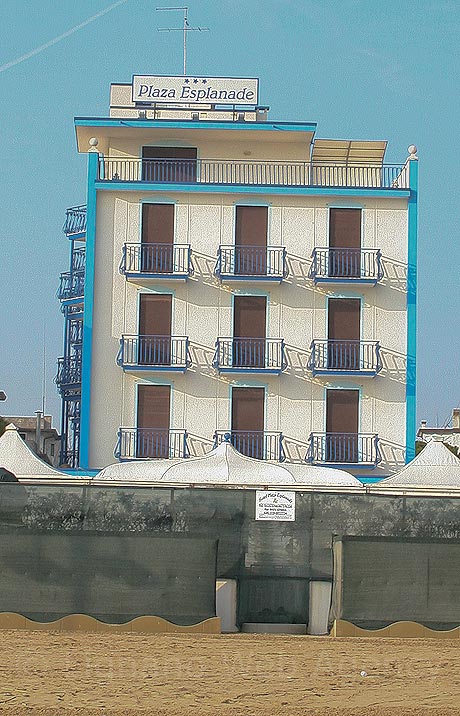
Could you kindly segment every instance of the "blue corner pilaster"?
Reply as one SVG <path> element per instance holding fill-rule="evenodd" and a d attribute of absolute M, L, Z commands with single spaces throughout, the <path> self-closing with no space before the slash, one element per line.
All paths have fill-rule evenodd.
<path fill-rule="evenodd" d="M 80 421 L 80 439 L 79 466 L 83 469 L 89 469 L 90 419 L 91 389 L 92 336 L 93 330 L 94 282 L 95 260 L 96 220 L 96 184 L 99 156 L 97 152 L 88 152 L 87 198 L 86 256 L 84 299 L 83 330 L 81 406 Z"/>
<path fill-rule="evenodd" d="M 407 364 L 406 387 L 406 462 L 411 461 L 415 456 L 416 424 L 416 348 L 417 334 L 416 330 L 417 310 L 417 250 L 418 228 L 418 160 L 416 158 L 408 160 L 410 196 L 408 203 L 408 258 L 407 281 Z"/>

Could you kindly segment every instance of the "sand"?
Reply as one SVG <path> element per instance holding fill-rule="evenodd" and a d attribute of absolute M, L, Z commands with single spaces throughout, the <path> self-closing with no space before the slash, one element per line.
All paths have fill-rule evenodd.
<path fill-rule="evenodd" d="M 0 631 L 0 714 L 22 716 L 84 716 L 151 714 L 157 716 L 297 716 L 301 714 L 337 716 L 460 716 L 460 640 L 333 639 L 295 636 L 228 635 L 121 635 Z"/>

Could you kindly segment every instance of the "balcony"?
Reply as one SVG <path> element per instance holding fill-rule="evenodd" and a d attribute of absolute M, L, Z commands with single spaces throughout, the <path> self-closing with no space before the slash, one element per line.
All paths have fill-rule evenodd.
<path fill-rule="evenodd" d="M 61 273 L 60 280 L 60 285 L 56 296 L 62 301 L 71 301 L 82 300 L 84 296 L 85 273 L 83 269 L 75 272 L 67 272 Z"/>
<path fill-rule="evenodd" d="M 325 188 L 342 187 L 369 189 L 388 189 L 395 190 L 408 189 L 408 172 L 404 172 L 404 165 L 325 163 L 270 161 L 244 161 L 209 159 L 132 159 L 99 157 L 98 182 L 174 184 L 202 184 L 214 186 L 248 186 L 321 187 Z"/>
<path fill-rule="evenodd" d="M 309 446 L 306 458 L 307 462 L 320 465 L 367 467 L 375 467 L 381 460 L 379 449 L 379 437 L 375 434 L 353 433 L 311 433 L 309 437 Z"/>
<path fill-rule="evenodd" d="M 189 244 L 153 244 L 126 243 L 123 248 L 123 253 L 119 271 L 128 278 L 159 279 L 186 279 L 192 274 L 191 249 Z"/>
<path fill-rule="evenodd" d="M 374 377 L 382 368 L 379 342 L 365 341 L 314 340 L 311 345 L 311 354 L 308 366 L 314 375 L 357 375 Z"/>
<path fill-rule="evenodd" d="M 213 367 L 220 371 L 229 373 L 248 372 L 279 374 L 286 368 L 287 364 L 285 358 L 284 343 L 283 339 L 245 338 L 219 338 L 216 342 L 216 349 L 213 360 Z"/>
<path fill-rule="evenodd" d="M 245 246 L 223 245 L 219 247 L 215 273 L 222 280 L 249 280 L 281 282 L 288 274 L 285 248 L 276 246 Z"/>
<path fill-rule="evenodd" d="M 216 431 L 214 435 L 214 447 L 225 441 L 230 442 L 236 450 L 242 454 L 255 459 L 280 462 L 285 461 L 285 456 L 283 448 L 283 437 L 281 433 L 277 432 L 255 431 L 235 431 Z"/>
<path fill-rule="evenodd" d="M 188 337 L 139 335 L 123 335 L 120 341 L 120 348 L 117 358 L 117 363 L 125 370 L 144 370 L 185 372 L 191 363 Z"/>
<path fill-rule="evenodd" d="M 310 277 L 317 283 L 354 283 L 374 285 L 383 278 L 383 272 L 380 249 L 327 248 L 314 248 L 312 255 L 312 265 L 310 271 Z"/>
<path fill-rule="evenodd" d="M 67 209 L 65 222 L 63 228 L 64 233 L 68 236 L 75 238 L 79 237 L 83 238 L 86 231 L 86 205 L 81 205 Z"/>
<path fill-rule="evenodd" d="M 187 434 L 185 430 L 140 428 L 123 428 L 119 428 L 117 444 L 114 453 L 115 457 L 121 461 L 127 460 L 161 458 L 165 459 L 172 458 L 184 458 L 189 456 L 187 445 Z"/>
<path fill-rule="evenodd" d="M 82 366 L 81 355 L 64 358 L 62 357 L 58 359 L 58 369 L 55 381 L 58 386 L 61 390 L 64 389 L 76 388 L 81 384 Z"/>

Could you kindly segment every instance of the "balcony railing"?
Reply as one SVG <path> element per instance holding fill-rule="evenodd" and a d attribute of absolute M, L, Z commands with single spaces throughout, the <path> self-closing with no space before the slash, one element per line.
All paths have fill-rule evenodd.
<path fill-rule="evenodd" d="M 348 372 L 374 376 L 381 370 L 382 366 L 379 342 L 370 341 L 314 340 L 311 344 L 311 355 L 309 363 L 310 370 L 315 374 L 348 373 Z"/>
<path fill-rule="evenodd" d="M 283 435 L 278 432 L 254 431 L 235 431 L 216 431 L 214 435 L 214 447 L 225 441 L 230 442 L 237 451 L 249 457 L 262 460 L 274 461 L 281 462 L 285 460 L 285 456 L 283 448 Z"/>
<path fill-rule="evenodd" d="M 68 235 L 79 234 L 84 234 L 86 231 L 86 205 L 81 205 L 67 209 L 65 222 L 63 228 L 64 233 Z"/>
<path fill-rule="evenodd" d="M 408 172 L 404 172 L 404 165 L 352 165 L 344 163 L 314 164 L 307 162 L 218 160 L 214 159 L 133 159 L 100 157 L 98 181 L 113 182 L 183 183 L 190 184 L 276 186 L 335 187 L 408 189 Z"/>
<path fill-rule="evenodd" d="M 216 349 L 213 360 L 213 367 L 224 372 L 257 371 L 268 373 L 279 373 L 285 369 L 287 365 L 285 358 L 284 343 L 283 339 L 245 338 L 219 337 L 216 342 Z"/>
<path fill-rule="evenodd" d="M 215 271 L 216 275 L 227 280 L 232 279 L 236 280 L 249 278 L 278 281 L 282 281 L 288 274 L 285 248 L 276 246 L 247 246 L 223 245 L 218 248 L 218 256 Z"/>
<path fill-rule="evenodd" d="M 80 271 L 85 269 L 85 256 L 86 254 L 85 247 L 81 247 L 73 250 L 72 255 L 72 271 Z"/>
<path fill-rule="evenodd" d="M 356 282 L 374 284 L 383 279 L 383 272 L 380 249 L 329 248 L 314 248 L 312 255 L 312 265 L 310 271 L 310 277 L 316 282 L 339 282 L 352 280 Z"/>
<path fill-rule="evenodd" d="M 79 385 L 81 383 L 82 365 L 81 356 L 74 356 L 67 358 L 58 358 L 58 368 L 55 380 L 56 384 L 61 388 Z"/>
<path fill-rule="evenodd" d="M 85 275 L 84 271 L 80 271 L 76 272 L 65 272 L 60 275 L 60 286 L 57 293 L 57 297 L 61 300 L 80 299 L 84 297 L 84 291 Z"/>
<path fill-rule="evenodd" d="M 73 320 L 69 321 L 69 341 L 71 345 L 81 344 L 83 339 L 83 319 Z"/>
<path fill-rule="evenodd" d="M 161 244 L 147 243 L 143 244 L 128 243 L 123 246 L 123 253 L 119 271 L 128 276 L 145 276 L 177 278 L 186 278 L 192 273 L 191 254 L 191 249 L 189 244 Z"/>
<path fill-rule="evenodd" d="M 185 371 L 191 364 L 188 337 L 140 335 L 123 335 L 120 341 L 120 348 L 117 359 L 117 363 L 124 368 L 134 368 L 148 370 L 166 370 Z"/>
<path fill-rule="evenodd" d="M 379 439 L 376 434 L 352 433 L 311 433 L 309 437 L 309 447 L 306 460 L 314 464 L 339 464 L 363 466 L 375 466 L 380 462 Z"/>
<path fill-rule="evenodd" d="M 121 460 L 126 460 L 156 458 L 184 458 L 189 456 L 187 445 L 187 434 L 185 430 L 167 429 L 135 428 L 123 428 L 119 428 L 117 444 L 114 453 L 115 457 Z"/>

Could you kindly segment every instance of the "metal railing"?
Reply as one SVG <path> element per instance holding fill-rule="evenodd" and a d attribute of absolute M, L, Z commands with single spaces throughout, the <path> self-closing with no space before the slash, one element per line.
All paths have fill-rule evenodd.
<path fill-rule="evenodd" d="M 189 456 L 187 444 L 187 434 L 185 430 L 167 429 L 139 428 L 127 428 L 121 427 L 118 432 L 118 438 L 116 447 L 114 453 L 115 457 L 121 460 L 159 458 L 184 458 Z"/>
<path fill-rule="evenodd" d="M 280 372 L 286 368 L 287 364 L 285 359 L 284 340 L 271 338 L 245 338 L 219 337 L 216 342 L 216 348 L 213 360 L 213 367 L 219 370 L 234 370 L 245 369 Z"/>
<path fill-rule="evenodd" d="M 187 337 L 142 335 L 123 335 L 120 340 L 120 347 L 116 363 L 122 367 L 165 368 L 180 370 L 186 370 L 191 364 L 189 348 L 189 341 Z"/>
<path fill-rule="evenodd" d="M 143 244 L 135 243 L 125 243 L 123 249 L 122 259 L 120 265 L 120 272 L 124 274 L 155 275 L 164 275 L 174 277 L 187 277 L 192 273 L 191 254 L 190 244 L 163 244 L 147 243 Z"/>
<path fill-rule="evenodd" d="M 214 448 L 223 442 L 230 442 L 237 451 L 246 456 L 257 459 L 264 460 L 282 462 L 286 459 L 283 448 L 283 435 L 279 432 L 255 431 L 232 431 L 216 431 L 214 434 Z"/>
<path fill-rule="evenodd" d="M 309 368 L 314 373 L 321 372 L 352 371 L 376 374 L 381 370 L 382 366 L 379 342 L 371 341 L 347 340 L 314 340 L 311 344 L 311 354 L 309 362 Z"/>
<path fill-rule="evenodd" d="M 74 249 L 72 253 L 72 271 L 80 271 L 85 269 L 85 262 L 86 252 L 85 247 L 80 247 Z"/>
<path fill-rule="evenodd" d="M 77 320 L 69 320 L 69 342 L 73 345 L 77 344 L 81 344 L 83 339 L 83 322 L 82 318 Z"/>
<path fill-rule="evenodd" d="M 61 387 L 73 385 L 77 385 L 81 383 L 82 369 L 82 364 L 81 355 L 64 358 L 58 358 L 58 367 L 57 374 L 55 378 L 55 383 Z"/>
<path fill-rule="evenodd" d="M 84 292 L 85 275 L 84 271 L 80 271 L 76 272 L 67 272 L 61 273 L 60 280 L 60 285 L 56 296 L 61 300 L 66 300 L 78 298 L 83 298 Z"/>
<path fill-rule="evenodd" d="M 310 463 L 325 464 L 336 463 L 340 464 L 369 465 L 377 465 L 381 460 L 378 435 L 361 433 L 311 433 L 309 437 L 309 447 L 306 459 Z"/>
<path fill-rule="evenodd" d="M 63 228 L 63 230 L 66 235 L 81 234 L 86 232 L 86 205 L 81 205 L 67 209 L 65 222 Z"/>
<path fill-rule="evenodd" d="M 285 248 L 276 246 L 247 246 L 221 245 L 218 250 L 218 255 L 215 270 L 216 275 L 222 278 L 259 277 L 282 281 L 288 274 Z"/>
<path fill-rule="evenodd" d="M 364 165 L 360 164 L 352 165 L 346 163 L 316 164 L 308 162 L 262 161 L 246 161 L 203 159 L 132 159 L 99 157 L 98 181 L 174 183 L 221 185 L 293 186 L 375 188 L 402 189 L 408 188 L 408 173 L 404 171 L 404 165 Z"/>
<path fill-rule="evenodd" d="M 310 271 L 310 277 L 317 280 L 352 279 L 378 283 L 383 277 L 383 270 L 381 258 L 381 253 L 379 249 L 366 249 L 332 248 L 323 247 L 312 250 L 312 265 Z"/>

